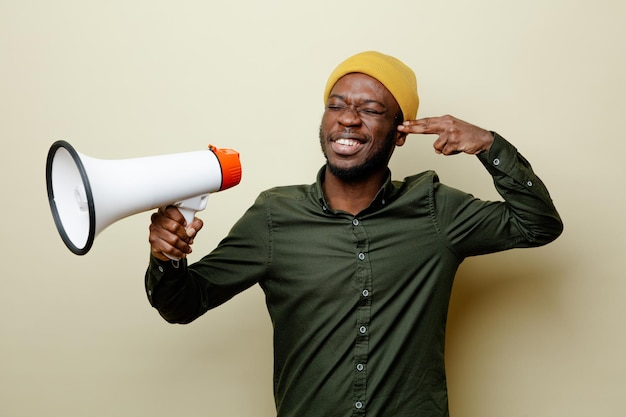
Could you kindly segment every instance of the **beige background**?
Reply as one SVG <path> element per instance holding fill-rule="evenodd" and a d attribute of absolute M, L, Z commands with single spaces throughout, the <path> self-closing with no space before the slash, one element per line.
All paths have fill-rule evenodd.
<path fill-rule="evenodd" d="M 195 245 L 194 259 L 213 248 L 261 190 L 277 184 L 311 183 L 322 160 L 317 138 L 325 78 L 340 60 L 360 50 L 375 49 L 398 56 L 416 70 L 422 102 L 421 117 L 448 113 L 501 133 L 520 149 L 547 184 L 566 224 L 563 236 L 548 247 L 491 255 L 466 261 L 458 276 L 451 305 L 447 352 L 451 410 L 455 417 L 507 416 L 511 417 L 626 416 L 623 396 L 626 391 L 625 216 L 624 119 L 626 112 L 626 3 L 619 0 L 337 1 L 166 1 L 0 0 L 0 164 L 2 233 L 0 295 L 0 417 L 42 416 L 264 416 L 273 416 L 271 330 L 260 289 L 254 288 L 189 326 L 168 326 L 148 304 L 143 291 L 143 275 L 148 257 L 147 212 L 117 222 L 99 236 L 91 252 L 81 258 L 70 253 L 59 238 L 48 207 L 44 174 L 46 153 L 54 140 L 65 139 L 87 156 L 118 159 L 203 149 L 208 143 L 239 150 L 245 174 L 239 187 L 211 196 L 208 209 L 198 214 L 208 223 Z M 485 198 L 497 198 L 488 175 L 472 156 L 441 157 L 432 152 L 433 137 L 415 137 L 393 157 L 392 166 L 396 179 L 431 167 L 438 171 L 443 181 Z"/>

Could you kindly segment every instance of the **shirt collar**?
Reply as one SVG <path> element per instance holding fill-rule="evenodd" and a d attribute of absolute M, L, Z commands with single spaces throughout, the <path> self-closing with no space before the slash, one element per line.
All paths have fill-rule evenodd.
<path fill-rule="evenodd" d="M 386 179 L 373 200 L 369 207 L 364 210 L 361 214 L 372 212 L 381 209 L 390 203 L 397 191 L 391 179 L 391 171 L 387 169 Z M 326 165 L 323 165 L 317 174 L 316 181 L 312 189 L 315 198 L 319 203 L 322 209 L 326 213 L 335 213 L 328 203 L 323 191 L 322 185 L 325 179 Z"/>

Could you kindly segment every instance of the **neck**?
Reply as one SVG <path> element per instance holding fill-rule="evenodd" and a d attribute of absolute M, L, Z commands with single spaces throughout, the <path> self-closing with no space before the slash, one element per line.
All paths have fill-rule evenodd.
<path fill-rule="evenodd" d="M 386 170 L 370 175 L 367 179 L 347 182 L 333 175 L 328 168 L 326 168 L 325 179 L 322 188 L 328 202 L 333 209 L 347 212 L 353 215 L 356 215 L 368 207 L 374 199 L 380 188 L 383 184 L 386 178 L 387 174 Z"/>

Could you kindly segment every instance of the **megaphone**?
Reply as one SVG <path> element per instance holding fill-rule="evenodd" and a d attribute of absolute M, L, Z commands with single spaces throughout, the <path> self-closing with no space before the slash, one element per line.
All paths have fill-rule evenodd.
<path fill-rule="evenodd" d="M 84 255 L 90 250 L 97 235 L 112 223 L 131 215 L 168 205 L 176 205 L 189 224 L 196 212 L 205 209 L 209 194 L 238 185 L 241 179 L 241 167 L 238 153 L 231 149 L 217 148 L 211 145 L 205 150 L 120 160 L 102 160 L 79 154 L 67 141 L 56 141 L 49 149 L 46 166 L 46 181 L 49 203 L 57 229 L 65 245 L 76 255 Z"/>

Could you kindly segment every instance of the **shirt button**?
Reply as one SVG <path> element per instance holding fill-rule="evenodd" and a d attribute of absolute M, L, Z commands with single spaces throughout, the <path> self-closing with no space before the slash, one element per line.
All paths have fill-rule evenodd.
<path fill-rule="evenodd" d="M 497 158 L 496 157 L 493 161 L 493 165 L 498 166 L 500 164 L 500 160 Z"/>
<path fill-rule="evenodd" d="M 359 365 L 358 363 L 356 367 L 357 371 L 359 371 L 360 372 L 364 370 L 364 365 L 359 363 Z"/>
<path fill-rule="evenodd" d="M 365 254 L 362 252 L 358 254 L 358 258 L 361 260 L 364 260 L 365 258 Z"/>
<path fill-rule="evenodd" d="M 363 403 L 361 401 L 357 401 L 355 404 L 355 408 L 359 409 L 363 408 Z"/>
<path fill-rule="evenodd" d="M 158 266 L 158 270 L 162 273 L 164 272 L 164 268 L 162 266 Z"/>
<path fill-rule="evenodd" d="M 361 334 L 365 334 L 367 332 L 367 328 L 365 326 L 361 326 L 359 329 L 359 331 Z"/>
<path fill-rule="evenodd" d="M 359 220 L 355 218 L 356 219 L 353 219 L 352 223 L 354 226 L 358 226 L 359 224 Z"/>
<path fill-rule="evenodd" d="M 366 289 L 365 288 L 362 292 L 362 296 L 364 297 L 368 297 L 369 295 L 369 291 Z"/>
<path fill-rule="evenodd" d="M 528 180 L 530 181 L 527 181 L 527 186 L 532 187 L 533 185 L 532 181 Z"/>

